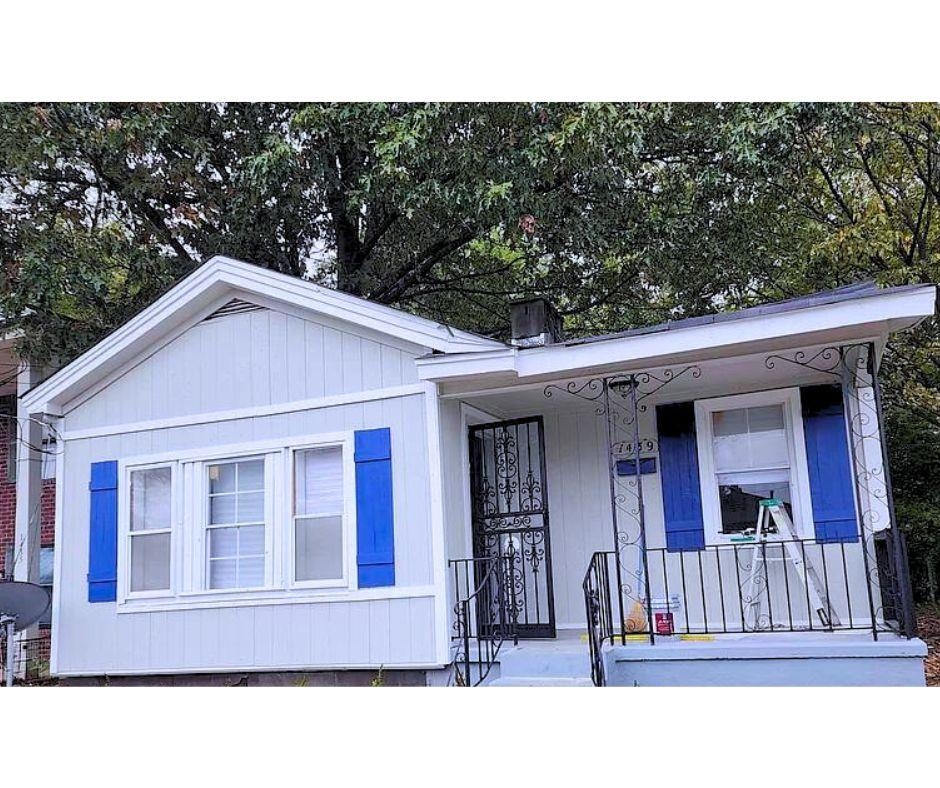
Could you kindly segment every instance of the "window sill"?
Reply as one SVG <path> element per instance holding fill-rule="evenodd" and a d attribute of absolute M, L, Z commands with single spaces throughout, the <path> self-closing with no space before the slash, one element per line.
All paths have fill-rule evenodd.
<path fill-rule="evenodd" d="M 316 589 L 261 589 L 249 591 L 239 590 L 184 592 L 172 597 L 146 598 L 127 598 L 116 606 L 118 614 L 237 607 L 250 607 L 289 604 L 310 604 L 336 602 L 350 602 L 434 596 L 437 592 L 434 586 L 389 587 L 367 589 L 326 588 Z"/>

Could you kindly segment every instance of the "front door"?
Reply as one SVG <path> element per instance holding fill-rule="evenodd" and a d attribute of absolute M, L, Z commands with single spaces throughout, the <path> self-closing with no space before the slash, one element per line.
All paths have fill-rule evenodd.
<path fill-rule="evenodd" d="M 510 616 L 514 613 L 518 636 L 533 638 L 554 638 L 555 634 L 547 485 L 542 417 L 525 418 L 477 425 L 470 427 L 470 455 L 473 545 L 475 558 L 500 557 L 505 559 L 508 577 L 504 597 Z"/>

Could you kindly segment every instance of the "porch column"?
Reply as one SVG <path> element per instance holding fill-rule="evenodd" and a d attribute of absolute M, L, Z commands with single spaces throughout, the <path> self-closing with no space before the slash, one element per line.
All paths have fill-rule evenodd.
<path fill-rule="evenodd" d="M 17 391 L 18 399 L 16 427 L 17 431 L 17 462 L 14 561 L 14 578 L 21 581 L 38 582 L 39 576 L 40 532 L 40 504 L 42 489 L 42 455 L 40 451 L 43 437 L 42 426 L 36 414 L 31 418 L 21 405 L 22 396 L 39 381 L 38 370 L 24 360 L 17 381 Z"/>

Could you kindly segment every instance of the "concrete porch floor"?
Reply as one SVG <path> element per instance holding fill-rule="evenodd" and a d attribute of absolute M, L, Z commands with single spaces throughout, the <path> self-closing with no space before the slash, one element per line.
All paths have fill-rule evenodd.
<path fill-rule="evenodd" d="M 877 642 L 869 632 L 782 632 L 778 633 L 742 633 L 715 635 L 707 639 L 683 639 L 678 636 L 658 637 L 654 646 L 645 641 L 629 641 L 625 644 L 605 645 L 603 652 L 608 685 L 624 686 L 924 686 L 923 662 L 927 651 L 923 640 L 902 638 L 891 633 L 879 633 Z"/>

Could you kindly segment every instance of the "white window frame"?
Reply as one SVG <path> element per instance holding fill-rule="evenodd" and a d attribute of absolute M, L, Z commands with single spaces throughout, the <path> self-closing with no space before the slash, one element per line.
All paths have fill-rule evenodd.
<path fill-rule="evenodd" d="M 265 602 L 313 601 L 365 594 L 384 598 L 395 595 L 395 589 L 359 590 L 357 582 L 357 525 L 354 447 L 354 431 L 344 431 L 316 435 L 294 436 L 201 449 L 167 452 L 120 459 L 119 467 L 118 611 L 122 612 L 224 605 L 258 604 Z M 207 567 L 208 465 L 258 457 L 265 458 L 266 549 L 265 586 L 252 588 L 209 589 Z M 342 446 L 344 481 L 344 581 L 294 582 L 293 473 L 293 453 L 299 449 Z M 130 592 L 129 534 L 130 522 L 130 471 L 163 466 L 172 467 L 171 590 L 155 592 Z"/>
<path fill-rule="evenodd" d="M 286 463 L 288 469 L 289 493 L 287 497 L 287 510 L 289 527 L 288 554 L 285 564 L 288 569 L 288 581 L 291 588 L 298 589 L 335 588 L 357 588 L 356 551 L 350 547 L 356 545 L 356 494 L 354 448 L 353 434 L 349 433 L 338 440 L 330 436 L 302 445 L 290 447 L 287 451 Z M 342 559 L 343 577 L 338 579 L 303 581 L 296 580 L 296 525 L 295 500 L 296 462 L 298 453 L 308 449 L 319 449 L 340 447 L 342 454 L 343 482 L 343 555 Z"/>
<path fill-rule="evenodd" d="M 176 592 L 175 563 L 174 556 L 176 550 L 179 514 L 178 509 L 179 502 L 178 487 L 179 470 L 178 463 L 164 460 L 151 462 L 132 462 L 124 464 L 119 468 L 119 519 L 118 586 L 121 591 L 121 599 L 160 599 L 173 596 Z M 133 538 L 131 528 L 131 477 L 133 473 L 158 468 L 169 468 L 171 473 L 170 492 L 170 528 L 141 532 L 148 534 L 170 533 L 170 547 L 169 588 L 144 591 L 131 591 L 131 543 Z"/>
<path fill-rule="evenodd" d="M 781 389 L 698 400 L 694 402 L 699 477 L 704 523 L 705 541 L 707 545 L 722 545 L 731 543 L 732 535 L 721 533 L 721 509 L 713 450 L 712 414 L 719 411 L 766 406 L 782 405 L 789 463 L 791 504 L 795 529 L 799 537 L 804 539 L 813 538 L 814 530 L 799 387 Z M 784 540 L 790 537 L 785 534 L 768 534 L 768 540 Z"/>
<path fill-rule="evenodd" d="M 208 593 L 227 592 L 248 592 L 260 590 L 270 590 L 273 586 L 273 560 L 276 523 L 274 502 L 275 484 L 274 468 L 276 454 L 272 452 L 267 453 L 218 458 L 195 463 L 194 467 L 201 482 L 196 494 L 201 506 L 200 528 L 201 536 L 199 542 L 202 567 L 200 587 Z M 208 479 L 209 466 L 232 464 L 261 460 L 263 464 L 264 487 L 262 491 L 264 495 L 264 577 L 261 585 L 227 588 L 210 588 L 210 531 L 219 528 L 234 528 L 257 525 L 257 523 L 210 525 L 210 507 L 211 497 Z"/>

